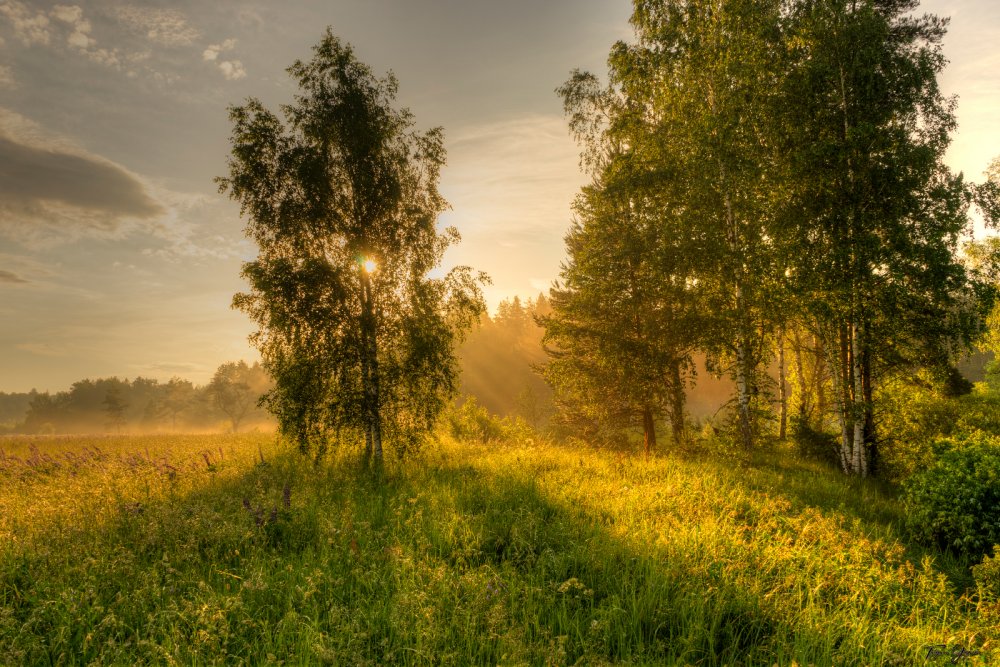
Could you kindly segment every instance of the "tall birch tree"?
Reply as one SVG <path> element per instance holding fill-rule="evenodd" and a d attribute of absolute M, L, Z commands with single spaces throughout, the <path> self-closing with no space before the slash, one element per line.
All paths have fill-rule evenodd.
<path fill-rule="evenodd" d="M 661 188 L 672 193 L 673 210 L 683 220 L 689 248 L 696 254 L 696 276 L 705 319 L 700 345 L 716 359 L 716 366 L 728 372 L 736 384 L 736 420 L 741 444 L 749 449 L 755 438 L 756 424 L 754 406 L 763 391 L 763 363 L 773 348 L 771 341 L 780 313 L 774 304 L 782 283 L 773 230 L 775 200 L 782 192 L 770 167 L 774 159 L 772 116 L 783 68 L 780 28 L 781 1 L 771 0 L 636 0 L 632 20 L 636 42 L 616 44 L 609 59 L 612 79 L 647 121 L 650 131 L 642 145 L 659 178 Z"/>
<path fill-rule="evenodd" d="M 966 228 L 970 189 L 944 165 L 943 155 L 955 126 L 954 101 L 942 97 L 936 79 L 946 62 L 939 47 L 947 22 L 932 16 L 913 17 L 916 0 L 803 0 L 790 4 L 786 37 L 791 63 L 783 80 L 782 113 L 791 199 L 781 236 L 796 249 L 795 281 L 828 355 L 840 427 L 840 464 L 846 473 L 866 477 L 877 462 L 877 435 L 872 394 L 879 377 L 901 367 L 944 365 L 978 330 L 973 283 L 956 257 L 957 245 Z"/>
<path fill-rule="evenodd" d="M 379 78 L 328 30 L 308 62 L 296 62 L 287 70 L 300 89 L 292 104 L 281 107 L 283 119 L 252 98 L 229 110 L 233 126 L 228 177 L 219 179 L 220 189 L 241 203 L 247 234 L 259 247 L 258 257 L 243 266 L 251 291 L 235 296 L 234 305 L 248 313 L 260 328 L 252 337 L 277 385 L 267 398 L 283 432 L 297 441 L 302 449 L 322 453 L 327 444 L 358 435 L 370 460 L 380 465 L 387 438 L 401 452 L 418 445 L 457 386 L 456 338 L 484 309 L 478 278 L 468 267 L 458 267 L 442 278 L 430 278 L 447 247 L 459 239 L 456 229 L 436 230 L 438 215 L 448 206 L 438 190 L 439 173 L 446 160 L 441 128 L 415 132 L 413 114 L 395 106 L 397 83 L 392 74 Z"/>

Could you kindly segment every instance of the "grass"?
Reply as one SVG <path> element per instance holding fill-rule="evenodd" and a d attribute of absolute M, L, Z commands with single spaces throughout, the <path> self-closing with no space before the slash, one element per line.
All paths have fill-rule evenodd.
<path fill-rule="evenodd" d="M 899 506 L 890 494 L 870 483 L 849 482 L 821 467 L 770 454 L 749 462 L 670 457 L 645 460 L 627 454 L 528 442 L 502 445 L 441 444 L 403 465 L 389 464 L 384 482 L 376 484 L 346 458 L 315 467 L 267 436 L 151 436 L 141 438 L 0 439 L 0 664 L 594 664 L 895 665 L 928 664 L 927 647 L 938 644 L 990 652 L 998 640 L 998 628 L 962 593 L 964 565 L 907 544 L 899 531 Z"/>

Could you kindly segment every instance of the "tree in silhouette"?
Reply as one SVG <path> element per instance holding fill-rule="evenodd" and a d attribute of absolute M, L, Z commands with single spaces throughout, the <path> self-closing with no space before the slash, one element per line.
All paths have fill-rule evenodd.
<path fill-rule="evenodd" d="M 216 371 L 207 389 L 216 408 L 224 414 L 230 420 L 232 432 L 237 433 L 241 423 L 249 411 L 254 405 L 258 396 L 253 390 L 247 377 L 250 373 L 250 369 L 244 361 L 223 363 Z"/>
<path fill-rule="evenodd" d="M 328 30 L 308 62 L 296 62 L 288 70 L 300 90 L 293 103 L 282 107 L 283 120 L 255 99 L 229 109 L 233 127 L 228 177 L 219 179 L 220 190 L 240 202 L 247 221 L 246 233 L 260 246 L 257 258 L 243 267 L 251 291 L 235 296 L 234 305 L 248 313 L 260 328 L 252 338 L 277 385 L 266 400 L 284 433 L 296 440 L 302 450 L 321 454 L 333 437 L 362 436 L 368 457 L 381 464 L 386 435 L 400 452 L 418 445 L 458 384 L 454 343 L 484 308 L 479 284 L 486 277 L 460 266 L 443 277 L 430 277 L 448 247 L 460 238 L 454 228 L 436 231 L 437 216 L 448 206 L 438 190 L 439 172 L 446 161 L 441 128 L 416 133 L 412 113 L 395 107 L 397 80 L 390 74 L 380 79 Z"/>
<path fill-rule="evenodd" d="M 121 390 L 117 382 L 109 387 L 103 401 L 108 426 L 120 434 L 123 425 L 125 421 L 125 412 L 128 406 L 121 394 Z"/>

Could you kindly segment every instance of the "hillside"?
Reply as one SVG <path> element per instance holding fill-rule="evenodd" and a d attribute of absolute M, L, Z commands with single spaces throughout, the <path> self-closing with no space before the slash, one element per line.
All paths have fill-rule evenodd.
<path fill-rule="evenodd" d="M 5 440 L 0 446 L 0 664 L 607 664 L 767 664 L 866 665 L 923 664 L 931 644 L 989 652 L 997 640 L 996 623 L 959 594 L 963 569 L 946 558 L 909 546 L 897 531 L 897 502 L 871 484 L 847 481 L 824 468 L 766 454 L 752 462 L 666 455 L 647 461 L 625 453 L 536 443 L 442 444 L 400 468 L 390 464 L 385 485 L 370 484 L 347 459 L 316 467 L 263 436 Z"/>

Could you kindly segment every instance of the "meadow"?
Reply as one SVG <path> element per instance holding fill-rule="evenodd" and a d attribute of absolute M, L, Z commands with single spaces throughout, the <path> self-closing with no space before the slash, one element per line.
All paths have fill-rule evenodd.
<path fill-rule="evenodd" d="M 344 664 L 565 665 L 580 664 L 905 665 L 949 662 L 949 656 L 927 657 L 932 645 L 976 653 L 969 664 L 985 662 L 998 641 L 997 608 L 977 602 L 963 563 L 909 544 L 900 529 L 902 510 L 891 492 L 779 451 L 736 460 L 692 454 L 643 457 L 626 452 L 550 443 L 527 436 L 491 443 L 443 441 L 401 464 L 388 459 L 383 481 L 372 480 L 351 457 L 314 464 L 269 435 L 22 438 L 0 439 L 0 664 Z"/>

